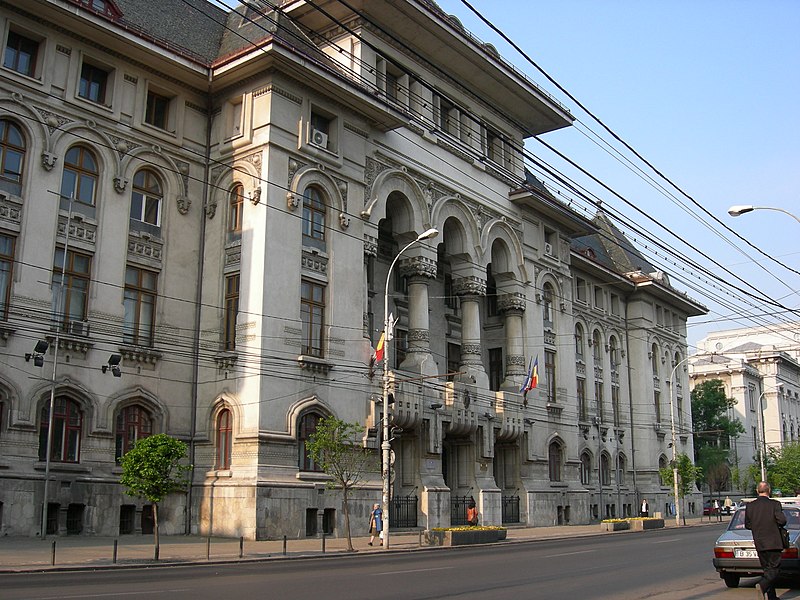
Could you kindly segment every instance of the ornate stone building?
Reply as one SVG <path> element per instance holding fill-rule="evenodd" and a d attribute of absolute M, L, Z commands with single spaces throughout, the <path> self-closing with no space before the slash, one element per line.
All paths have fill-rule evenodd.
<path fill-rule="evenodd" d="M 693 453 L 685 371 L 685 320 L 706 310 L 673 287 L 600 213 L 591 221 L 572 210 L 524 170 L 523 140 L 571 125 L 570 113 L 429 0 L 322 2 L 327 15 L 303 2 L 250 2 L 228 12 L 204 0 L 20 0 L 0 3 L 4 56 L 0 102 L 0 346 L 0 528 L 7 534 L 36 535 L 44 518 L 49 533 L 125 534 L 149 530 L 150 507 L 122 493 L 117 460 L 138 438 L 162 431 L 188 442 L 193 466 L 191 489 L 169 499 L 161 513 L 165 530 L 256 538 L 341 533 L 340 497 L 304 450 L 318 420 L 328 415 L 364 424 L 364 445 L 379 449 L 382 423 L 381 370 L 369 360 L 383 322 L 384 289 L 397 324 L 389 346 L 393 436 L 392 525 L 430 528 L 461 522 L 468 497 L 476 498 L 483 523 L 586 523 L 599 517 L 631 515 L 643 496 L 660 511 L 671 499 L 657 472 L 671 458 L 668 378 L 674 374 L 679 452 Z M 380 497 L 380 473 L 373 473 L 352 500 L 356 520 Z M 431 226 L 441 233 L 405 252 L 387 282 L 389 267 L 401 248 Z M 539 385 L 524 397 L 519 391 L 532 360 L 538 361 Z"/>

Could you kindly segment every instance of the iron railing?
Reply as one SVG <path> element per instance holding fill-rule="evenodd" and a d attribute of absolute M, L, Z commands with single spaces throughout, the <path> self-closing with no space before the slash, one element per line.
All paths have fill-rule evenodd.
<path fill-rule="evenodd" d="M 451 513 L 450 518 L 452 526 L 468 525 L 466 512 L 468 505 L 471 500 L 471 496 L 451 496 Z"/>
<path fill-rule="evenodd" d="M 512 495 L 510 496 L 502 496 L 502 523 L 520 523 L 520 498 L 516 495 Z"/>
<path fill-rule="evenodd" d="M 394 496 L 391 501 L 390 522 L 390 529 L 403 528 L 410 528 L 417 527 L 418 499 L 417 495 L 410 495 L 406 496 Z"/>

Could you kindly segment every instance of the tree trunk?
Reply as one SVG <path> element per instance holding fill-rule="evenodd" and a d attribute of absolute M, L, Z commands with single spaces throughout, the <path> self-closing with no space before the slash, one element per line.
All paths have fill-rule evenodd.
<path fill-rule="evenodd" d="M 342 506 L 344 514 L 344 518 L 347 541 L 347 550 L 352 553 L 354 550 L 352 543 L 350 524 L 349 507 L 348 498 L 348 494 L 349 490 L 347 486 L 343 486 L 343 499 Z"/>
<path fill-rule="evenodd" d="M 159 530 L 158 507 L 158 503 L 153 503 L 154 529 L 154 560 L 157 561 L 159 560 L 159 553 L 160 549 L 159 540 Z"/>

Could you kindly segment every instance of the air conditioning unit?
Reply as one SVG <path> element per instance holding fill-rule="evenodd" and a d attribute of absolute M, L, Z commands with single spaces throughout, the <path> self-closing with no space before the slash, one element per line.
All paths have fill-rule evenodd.
<path fill-rule="evenodd" d="M 328 134 L 321 131 L 314 129 L 316 130 L 312 130 L 311 143 L 320 147 L 327 148 L 328 144 Z"/>
<path fill-rule="evenodd" d="M 69 321 L 69 334 L 76 336 L 85 337 L 89 335 L 89 325 L 88 321 Z"/>
<path fill-rule="evenodd" d="M 553 256 L 553 249 L 552 244 L 548 243 L 545 243 L 544 248 L 545 254 L 549 256 Z"/>

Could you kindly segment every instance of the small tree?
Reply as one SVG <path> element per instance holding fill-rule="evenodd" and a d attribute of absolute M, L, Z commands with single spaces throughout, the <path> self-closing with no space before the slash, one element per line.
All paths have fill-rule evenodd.
<path fill-rule="evenodd" d="M 138 440 L 130 451 L 121 457 L 122 475 L 119 482 L 127 488 L 126 493 L 132 496 L 142 497 L 152 502 L 154 521 L 154 559 L 159 560 L 159 532 L 158 503 L 171 493 L 185 489 L 188 483 L 184 475 L 192 467 L 180 463 L 187 455 L 187 444 L 165 434 L 158 434 Z"/>
<path fill-rule="evenodd" d="M 348 551 L 354 551 L 351 535 L 348 500 L 351 490 L 359 484 L 367 472 L 377 471 L 377 462 L 375 454 L 361 445 L 361 439 L 364 427 L 357 423 L 349 423 L 331 416 L 321 419 L 306 445 L 309 457 L 320 466 L 323 471 L 331 477 L 326 486 L 331 489 L 340 488 L 342 492 L 342 508 L 344 516 Z"/>
<path fill-rule="evenodd" d="M 693 491 L 696 480 L 700 478 L 702 474 L 702 469 L 694 465 L 688 455 L 682 453 L 677 455 L 678 497 L 681 502 L 681 506 L 683 506 L 682 500 Z M 663 482 L 674 489 L 673 465 L 671 465 L 660 470 L 660 475 Z M 684 524 L 686 523 L 685 510 L 682 510 Z"/>
<path fill-rule="evenodd" d="M 769 480 L 773 489 L 780 489 L 786 495 L 796 495 L 800 489 L 800 443 L 794 442 L 785 445 L 779 448 L 768 448 L 769 459 L 767 466 Z"/>

